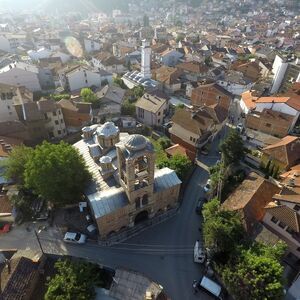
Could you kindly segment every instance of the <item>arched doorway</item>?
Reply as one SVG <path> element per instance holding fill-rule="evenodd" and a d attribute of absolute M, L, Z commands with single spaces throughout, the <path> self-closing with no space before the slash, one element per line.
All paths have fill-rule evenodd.
<path fill-rule="evenodd" d="M 134 223 L 135 225 L 144 221 L 148 219 L 148 211 L 144 210 L 146 211 L 143 211 L 137 214 L 134 220 Z"/>

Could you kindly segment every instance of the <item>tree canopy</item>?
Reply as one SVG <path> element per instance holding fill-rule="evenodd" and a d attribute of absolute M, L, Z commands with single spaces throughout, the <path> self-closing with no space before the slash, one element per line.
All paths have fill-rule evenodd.
<path fill-rule="evenodd" d="M 241 137 L 239 133 L 235 130 L 231 130 L 228 136 L 227 137 L 220 146 L 220 149 L 222 153 L 222 157 L 226 166 L 230 165 L 230 164 L 239 162 L 240 160 L 244 158 L 245 154 L 245 149 L 242 138 Z"/>
<path fill-rule="evenodd" d="M 236 264 L 229 264 L 222 270 L 222 275 L 226 285 L 232 295 L 238 300 L 246 299 L 253 300 L 259 299 L 274 300 L 278 300 L 283 298 L 283 268 L 279 262 L 284 252 L 285 248 L 280 242 L 279 244 L 273 247 L 257 244 L 253 247 L 249 249 L 243 249 L 237 259 Z"/>
<path fill-rule="evenodd" d="M 84 102 L 89 103 L 91 103 L 94 108 L 99 107 L 100 102 L 96 94 L 89 88 L 84 88 L 82 89 L 81 90 L 80 95 Z"/>
<path fill-rule="evenodd" d="M 61 260 L 55 263 L 55 268 L 57 273 L 48 283 L 48 289 L 45 295 L 45 300 L 71 300 L 75 299 L 82 300 L 89 300 L 95 298 L 95 294 L 94 285 L 105 287 L 105 279 L 99 268 L 95 265 L 90 263 L 82 262 L 72 262 L 68 260 Z"/>
<path fill-rule="evenodd" d="M 63 142 L 56 144 L 51 144 L 47 142 L 43 142 L 43 144 L 37 146 L 32 152 L 25 164 L 24 177 L 25 187 L 31 190 L 36 194 L 49 201 L 59 206 L 70 203 L 74 203 L 80 200 L 83 192 L 87 184 L 90 179 L 90 175 L 86 167 L 83 159 L 74 147 Z"/>

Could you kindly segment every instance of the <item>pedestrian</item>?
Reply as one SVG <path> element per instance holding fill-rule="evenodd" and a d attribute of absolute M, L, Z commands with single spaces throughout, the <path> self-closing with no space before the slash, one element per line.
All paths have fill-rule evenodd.
<path fill-rule="evenodd" d="M 194 294 L 196 294 L 198 291 L 198 285 L 197 287 L 198 284 L 196 280 L 194 280 L 193 283 Z"/>

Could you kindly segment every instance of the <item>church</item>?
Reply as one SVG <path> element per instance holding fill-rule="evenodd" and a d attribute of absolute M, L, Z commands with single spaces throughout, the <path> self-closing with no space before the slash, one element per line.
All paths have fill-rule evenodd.
<path fill-rule="evenodd" d="M 181 182 L 174 171 L 168 168 L 158 169 L 155 168 L 155 152 L 152 143 L 144 136 L 137 134 L 130 135 L 127 133 L 121 133 L 118 127 L 113 122 L 106 122 L 105 124 L 92 126 L 83 128 L 83 139 L 73 145 L 83 157 L 93 177 L 93 179 L 85 194 L 89 204 L 92 215 L 98 227 L 100 238 L 104 239 L 113 233 L 132 227 L 136 224 L 144 220 L 163 213 L 167 210 L 178 206 L 179 195 Z"/>

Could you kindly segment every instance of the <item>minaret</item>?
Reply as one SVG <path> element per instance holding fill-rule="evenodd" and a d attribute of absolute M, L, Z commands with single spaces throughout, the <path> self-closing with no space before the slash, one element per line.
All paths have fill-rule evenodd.
<path fill-rule="evenodd" d="M 143 40 L 142 41 L 142 54 L 141 67 L 141 71 L 142 77 L 146 79 L 150 79 L 151 77 L 151 65 L 150 67 L 151 61 L 151 50 L 149 42 L 148 43 L 145 39 Z"/>

